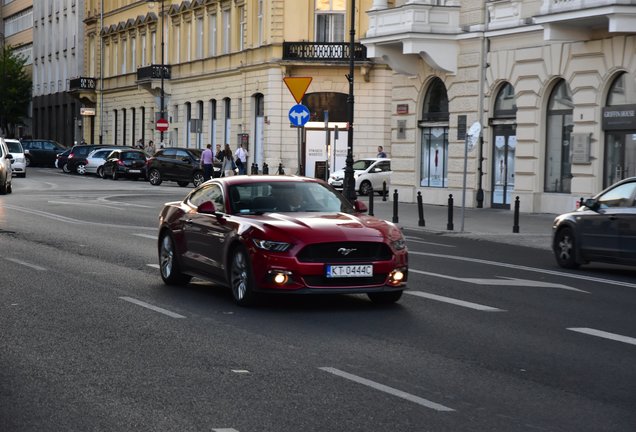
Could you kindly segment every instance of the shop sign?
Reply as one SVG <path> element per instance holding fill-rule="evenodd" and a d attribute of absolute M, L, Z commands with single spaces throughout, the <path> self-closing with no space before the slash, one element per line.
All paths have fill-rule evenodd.
<path fill-rule="evenodd" d="M 636 129 L 636 105 L 619 105 L 621 106 L 603 107 L 603 113 L 602 126 L 604 130 L 625 130 Z"/>

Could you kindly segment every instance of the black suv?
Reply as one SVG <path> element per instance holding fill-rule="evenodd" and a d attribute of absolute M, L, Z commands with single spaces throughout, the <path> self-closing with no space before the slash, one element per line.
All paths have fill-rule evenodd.
<path fill-rule="evenodd" d="M 77 173 L 77 166 L 83 163 L 86 164 L 86 158 L 91 151 L 98 148 L 107 147 L 106 145 L 100 145 L 87 144 L 83 145 L 76 145 L 72 147 L 65 164 L 61 167 L 57 166 L 67 173 Z"/>
<path fill-rule="evenodd" d="M 202 150 L 198 149 L 180 148 L 172 148 L 165 148 L 158 151 L 147 161 L 147 171 L 148 181 L 153 185 L 158 186 L 164 181 L 176 181 L 178 185 L 184 187 L 193 182 L 195 187 L 200 185 L 204 180 L 203 172 L 200 166 L 200 161 Z M 214 166 L 214 175 L 216 178 L 220 173 L 220 167 Z"/>
<path fill-rule="evenodd" d="M 21 143 L 25 151 L 26 165 L 29 166 L 36 165 L 51 166 L 55 166 L 56 158 L 58 154 L 64 152 L 68 148 L 55 141 L 43 139 L 22 139 Z"/>

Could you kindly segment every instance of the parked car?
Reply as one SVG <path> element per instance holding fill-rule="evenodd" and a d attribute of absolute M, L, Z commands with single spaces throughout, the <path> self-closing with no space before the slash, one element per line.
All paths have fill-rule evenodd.
<path fill-rule="evenodd" d="M 86 158 L 90 152 L 98 148 L 102 148 L 107 147 L 104 145 L 83 144 L 79 145 L 76 145 L 72 147 L 67 159 L 66 165 L 64 167 L 64 172 L 71 173 L 76 173 L 85 174 L 84 170 L 86 162 Z M 82 166 L 79 170 L 82 172 L 78 172 L 78 166 Z"/>
<path fill-rule="evenodd" d="M 574 268 L 592 261 L 636 265 L 636 177 L 631 177 L 620 181 L 604 190 L 592 198 L 585 200 L 583 205 L 575 211 L 559 215 L 555 220 L 553 226 L 553 241 L 552 245 L 557 263 L 563 268 Z"/>
<path fill-rule="evenodd" d="M 132 148 L 130 147 L 115 146 L 111 147 L 102 147 L 94 149 L 88 154 L 84 160 L 78 162 L 75 169 L 78 174 L 95 174 L 99 177 L 103 177 L 103 165 L 110 154 L 113 150 Z"/>
<path fill-rule="evenodd" d="M 24 151 L 22 146 L 19 140 L 13 139 L 5 139 L 5 142 L 13 158 L 12 171 L 17 177 L 26 177 L 26 163 Z"/>
<path fill-rule="evenodd" d="M 111 151 L 103 165 L 103 178 L 112 178 L 114 181 L 121 177 L 126 177 L 136 179 L 145 179 L 146 175 L 146 156 L 144 150 L 126 149 L 119 149 Z"/>
<path fill-rule="evenodd" d="M 391 160 L 386 158 L 366 158 L 354 162 L 353 165 L 355 184 L 355 189 L 361 195 L 368 195 L 371 190 L 381 193 L 384 181 L 389 186 L 391 173 Z M 333 172 L 330 176 L 328 182 L 331 186 L 338 189 L 342 189 L 344 185 L 344 169 Z"/>
<path fill-rule="evenodd" d="M 67 163 L 68 157 L 71 152 L 72 148 L 69 148 L 56 155 L 55 166 L 56 168 L 60 169 L 65 172 L 68 173 L 70 172 L 67 167 Z"/>
<path fill-rule="evenodd" d="M 8 148 L 5 142 L 4 138 L 0 138 L 0 196 L 12 192 L 12 169 L 13 157 Z"/>
<path fill-rule="evenodd" d="M 366 207 L 360 200 L 351 203 L 321 180 L 292 176 L 234 176 L 214 179 L 204 183 L 188 194 L 183 201 L 167 203 L 160 214 L 158 248 L 161 278 L 168 285 L 186 284 L 195 276 L 230 287 L 236 304 L 247 305 L 253 302 L 257 293 L 366 293 L 374 303 L 392 303 L 397 301 L 406 287 L 408 268 L 408 253 L 402 231 L 393 223 L 365 215 Z"/>
<path fill-rule="evenodd" d="M 21 143 L 25 152 L 26 162 L 27 166 L 35 165 L 50 166 L 54 166 L 56 161 L 57 154 L 61 153 L 67 149 L 67 147 L 53 140 L 37 139 L 22 139 Z"/>
<path fill-rule="evenodd" d="M 202 150 L 197 149 L 179 148 L 174 147 L 161 149 L 148 159 L 148 181 L 153 185 L 158 186 L 164 181 L 176 181 L 178 185 L 184 187 L 191 183 L 196 187 L 200 185 L 204 180 L 203 172 L 200 166 L 200 161 Z M 216 161 L 213 173 L 213 177 L 219 177 L 221 170 L 220 161 Z"/>

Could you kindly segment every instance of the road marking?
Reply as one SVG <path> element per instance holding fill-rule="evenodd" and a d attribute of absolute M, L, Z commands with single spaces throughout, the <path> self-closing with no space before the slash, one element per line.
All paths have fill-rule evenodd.
<path fill-rule="evenodd" d="M 173 318 L 186 318 L 186 317 L 170 311 L 150 304 L 130 297 L 118 297 L 121 299 L 129 302 L 149 309 L 160 313 L 164 314 Z"/>
<path fill-rule="evenodd" d="M 417 237 L 405 236 L 405 239 L 409 242 L 421 244 L 424 244 L 438 246 L 451 248 L 455 248 L 456 246 L 454 245 L 444 244 L 432 242 L 425 241 L 418 238 Z"/>
<path fill-rule="evenodd" d="M 239 432 L 238 430 L 231 428 L 213 428 L 212 431 L 215 432 Z"/>
<path fill-rule="evenodd" d="M 636 345 L 636 338 L 620 335 L 599 330 L 588 328 L 567 328 L 567 330 L 604 338 L 621 342 L 633 345 Z"/>
<path fill-rule="evenodd" d="M 145 264 L 149 267 L 153 267 L 152 268 L 158 269 L 160 268 L 159 264 Z"/>
<path fill-rule="evenodd" d="M 361 377 L 330 367 L 320 367 L 319 369 L 335 375 L 384 392 L 415 403 L 434 410 L 448 412 L 456 410 L 431 401 L 402 391 Z"/>
<path fill-rule="evenodd" d="M 136 233 L 132 235 L 134 235 L 140 237 L 147 238 L 155 240 L 157 239 L 157 235 L 143 234 Z"/>
<path fill-rule="evenodd" d="M 429 293 L 418 291 L 410 291 L 408 290 L 403 293 L 438 301 L 472 309 L 487 312 L 504 312 L 505 310 L 497 308 L 461 300 L 448 297 L 441 296 Z"/>
<path fill-rule="evenodd" d="M 422 252 L 409 251 L 409 255 L 416 255 L 427 256 L 471 262 L 514 269 L 553 275 L 575 279 L 583 280 L 592 282 L 596 282 L 631 288 L 636 288 L 636 284 L 632 283 L 592 277 L 584 275 L 563 272 L 536 268 L 524 266 L 478 259 L 448 255 Z"/>
<path fill-rule="evenodd" d="M 5 258 L 6 260 L 31 268 L 35 270 L 42 271 L 46 271 L 47 269 L 21 260 L 10 258 Z"/>
<path fill-rule="evenodd" d="M 121 211 L 124 210 L 123 208 L 109 205 L 100 204 L 96 204 L 95 201 L 90 201 L 85 202 L 77 201 L 54 201 L 50 200 L 46 202 L 49 204 L 57 204 L 73 206 L 83 206 L 81 205 L 87 206 L 94 207 L 98 206 Z"/>
<path fill-rule="evenodd" d="M 431 276 L 480 285 L 499 286 L 517 286 L 534 287 L 557 288 L 590 294 L 589 292 L 579 289 L 560 284 L 538 281 L 510 278 L 501 276 L 500 279 L 465 278 L 456 277 L 440 274 L 410 269 L 409 272 Z"/>

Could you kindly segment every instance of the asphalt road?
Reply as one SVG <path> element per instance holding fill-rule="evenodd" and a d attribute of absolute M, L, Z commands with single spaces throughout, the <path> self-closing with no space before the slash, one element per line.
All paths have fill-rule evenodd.
<path fill-rule="evenodd" d="M 241 431 L 636 431 L 636 271 L 623 266 L 593 265 L 571 273 L 556 267 L 550 252 L 458 236 L 445 236 L 406 230 L 410 254 L 409 290 L 397 305 L 376 307 L 365 296 L 271 297 L 253 309 L 235 307 L 228 290 L 198 280 L 183 289 L 163 285 L 157 270 L 156 236 L 157 216 L 164 202 L 181 199 L 189 190 L 168 182 L 154 188 L 147 183 L 65 175 L 53 169 L 31 169 L 25 179 L 14 179 L 13 194 L 0 196 L 0 431 Z"/>

